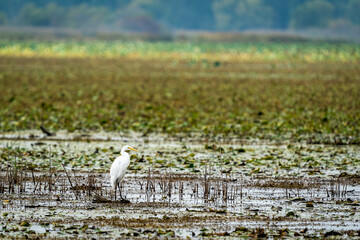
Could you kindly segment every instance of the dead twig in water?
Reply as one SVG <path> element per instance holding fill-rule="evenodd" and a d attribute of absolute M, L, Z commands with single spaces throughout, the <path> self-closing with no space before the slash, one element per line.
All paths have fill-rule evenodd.
<path fill-rule="evenodd" d="M 69 175 L 68 174 L 64 165 L 63 163 L 62 166 L 68 179 L 72 190 L 74 190 L 74 187 L 71 180 Z M 77 194 L 74 192 L 74 194 L 77 201 L 78 199 Z"/>
<path fill-rule="evenodd" d="M 51 156 L 51 147 L 50 145 L 49 158 L 49 184 L 48 182 L 49 186 L 49 191 L 51 192 L 52 181 L 52 177 L 51 166 L 52 168 L 51 163 L 52 165 Z"/>
<path fill-rule="evenodd" d="M 208 175 L 207 172 L 207 166 L 205 167 L 204 180 L 204 199 L 208 199 L 209 193 L 209 181 L 207 175 Z"/>

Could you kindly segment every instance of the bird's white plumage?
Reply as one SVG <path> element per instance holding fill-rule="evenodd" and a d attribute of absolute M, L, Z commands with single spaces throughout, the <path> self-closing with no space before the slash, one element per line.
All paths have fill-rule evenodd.
<path fill-rule="evenodd" d="M 127 145 L 122 148 L 120 156 L 116 158 L 112 164 L 110 171 L 110 182 L 113 189 L 115 190 L 117 186 L 123 179 L 127 169 L 130 163 L 130 156 L 126 151 L 130 150 L 137 151 L 137 150 Z"/>
<path fill-rule="evenodd" d="M 110 172 L 111 179 L 110 181 L 113 189 L 115 189 L 116 185 L 121 182 L 126 172 L 126 170 L 130 163 L 130 157 L 128 153 L 125 152 L 115 159 L 111 167 Z"/>

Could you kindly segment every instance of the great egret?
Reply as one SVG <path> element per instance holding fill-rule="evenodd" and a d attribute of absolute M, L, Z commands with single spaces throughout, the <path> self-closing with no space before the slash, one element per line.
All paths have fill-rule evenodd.
<path fill-rule="evenodd" d="M 136 151 L 138 151 L 130 146 L 127 145 L 122 148 L 120 156 L 116 158 L 112 164 L 110 171 L 110 182 L 112 187 L 115 192 L 115 202 L 116 200 L 116 187 L 118 187 L 120 194 L 121 199 L 123 199 L 120 188 L 120 183 L 122 180 L 126 172 L 126 170 L 130 163 L 130 157 L 127 151 L 131 150 Z"/>

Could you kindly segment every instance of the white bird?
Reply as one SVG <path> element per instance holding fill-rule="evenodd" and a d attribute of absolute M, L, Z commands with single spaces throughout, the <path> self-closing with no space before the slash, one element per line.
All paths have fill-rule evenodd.
<path fill-rule="evenodd" d="M 110 171 L 110 182 L 112 187 L 115 192 L 115 201 L 116 199 L 116 188 L 118 187 L 120 194 L 121 199 L 123 199 L 122 195 L 121 194 L 120 183 L 122 180 L 130 163 L 130 156 L 127 151 L 131 150 L 136 151 L 138 151 L 130 146 L 126 145 L 122 149 L 119 157 L 116 158 L 112 164 Z"/>

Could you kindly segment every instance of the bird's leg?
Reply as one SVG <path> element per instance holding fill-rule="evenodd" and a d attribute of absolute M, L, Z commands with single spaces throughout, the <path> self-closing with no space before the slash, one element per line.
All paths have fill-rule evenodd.
<path fill-rule="evenodd" d="M 115 202 L 116 200 L 116 185 L 115 187 Z"/>
<path fill-rule="evenodd" d="M 122 201 L 123 198 L 122 197 L 120 184 L 118 183 L 117 185 L 119 189 L 120 198 Z"/>

